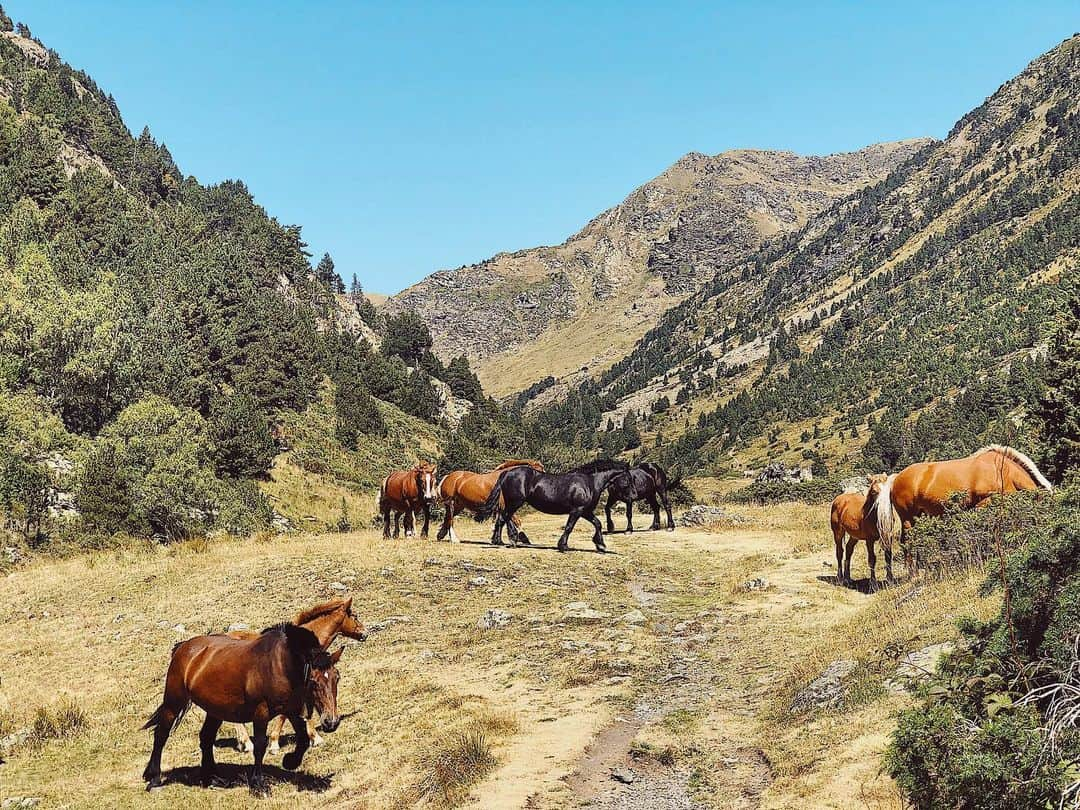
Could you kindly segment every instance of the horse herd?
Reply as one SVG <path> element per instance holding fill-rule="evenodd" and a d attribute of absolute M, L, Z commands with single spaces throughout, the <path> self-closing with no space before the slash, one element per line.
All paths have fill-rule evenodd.
<path fill-rule="evenodd" d="M 193 637 L 174 646 L 161 703 L 143 729 L 155 729 L 152 753 L 143 775 L 148 789 L 161 785 L 161 754 L 170 734 L 193 702 L 207 712 L 199 737 L 202 757 L 200 775 L 206 785 L 218 779 L 212 750 L 222 722 L 236 723 L 240 750 L 251 750 L 255 758 L 249 785 L 258 794 L 267 789 L 261 766 L 268 747 L 275 752 L 285 718 L 295 730 L 295 748 L 282 758 L 285 769 L 298 768 L 310 744 L 319 744 L 318 728 L 332 733 L 341 721 L 337 709 L 338 663 L 343 649 L 327 651 L 338 634 L 361 641 L 367 636 L 363 626 L 352 613 L 352 599 L 325 602 L 261 633 L 243 631 Z M 610 493 L 605 507 L 608 533 L 614 531 L 610 507 L 620 501 L 627 505 L 628 531 L 632 531 L 632 503 L 645 499 L 653 509 L 652 530 L 660 529 L 660 505 L 666 510 L 668 529 L 674 529 L 668 492 L 676 485 L 659 466 L 647 462 L 632 468 L 624 462 L 600 460 L 561 474 L 547 473 L 538 461 L 511 460 L 486 473 L 454 471 L 436 482 L 436 468 L 428 463 L 386 477 L 380 489 L 379 504 L 384 520 L 384 537 L 390 537 L 390 513 L 395 513 L 395 537 L 404 515 L 406 535 L 411 534 L 414 512 L 424 513 L 423 535 L 428 533 L 431 505 L 440 500 L 446 513 L 437 537 L 457 541 L 453 520 L 461 511 L 472 511 L 478 520 L 495 517 L 492 542 L 500 545 L 504 525 L 510 545 L 530 544 L 516 513 L 527 504 L 544 513 L 568 516 L 557 549 L 566 552 L 568 538 L 579 518 L 590 522 L 597 551 L 604 551 L 603 528 L 595 512 L 605 490 Z M 916 517 L 942 514 L 951 501 L 973 509 L 985 504 L 996 494 L 1039 489 L 1051 491 L 1053 487 L 1027 456 L 1010 447 L 990 445 L 963 459 L 914 464 L 894 475 L 871 475 L 866 492 L 845 492 L 832 502 L 831 513 L 839 580 L 849 583 L 851 555 L 859 540 L 867 543 L 871 588 L 877 586 L 875 542 L 884 546 L 886 579 L 893 582 L 892 549 L 898 530 L 902 547 Z M 243 723 L 253 724 L 254 740 L 249 739 Z M 913 559 L 908 558 L 909 572 L 914 573 Z"/>
<path fill-rule="evenodd" d="M 487 472 L 453 471 L 437 482 L 436 466 L 422 461 L 414 469 L 395 472 L 385 478 L 380 486 L 379 505 L 385 538 L 392 536 L 399 537 L 403 516 L 406 536 L 413 535 L 414 515 L 423 516 L 422 537 L 428 536 L 432 506 L 439 502 L 445 507 L 445 516 L 436 538 L 458 541 L 453 518 L 464 511 L 472 511 L 478 521 L 495 517 L 491 543 L 502 546 L 502 530 L 505 526 L 509 545 L 531 544 L 516 514 L 525 504 L 547 514 L 569 516 L 557 546 L 559 552 L 568 550 L 568 539 L 576 523 L 584 517 L 594 528 L 593 541 L 598 551 L 605 551 L 602 525 L 595 513 L 603 492 L 608 491 L 605 513 L 608 533 L 615 532 L 611 508 L 617 503 L 625 503 L 627 517 L 627 532 L 633 532 L 633 502 L 645 500 L 653 511 L 652 531 L 660 529 L 660 506 L 665 510 L 668 530 L 675 529 L 668 492 L 678 485 L 660 466 L 647 461 L 632 467 L 625 462 L 607 459 L 595 461 L 560 474 L 547 473 L 542 463 L 534 460 L 512 459 Z"/>

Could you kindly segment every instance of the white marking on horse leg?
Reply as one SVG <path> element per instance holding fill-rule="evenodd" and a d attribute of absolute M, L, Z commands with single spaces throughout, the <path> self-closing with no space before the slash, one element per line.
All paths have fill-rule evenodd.
<path fill-rule="evenodd" d="M 450 533 L 450 539 L 452 543 L 459 543 L 460 541 L 454 529 L 453 525 L 451 525 L 449 535 Z"/>

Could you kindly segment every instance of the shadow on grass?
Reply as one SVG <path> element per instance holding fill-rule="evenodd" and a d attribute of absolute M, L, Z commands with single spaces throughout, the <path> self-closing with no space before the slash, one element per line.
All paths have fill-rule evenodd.
<path fill-rule="evenodd" d="M 489 541 L 473 540 L 459 540 L 460 545 L 469 545 L 485 547 L 493 549 L 504 549 L 512 551 L 516 548 L 511 546 L 504 541 L 502 545 L 493 545 Z M 602 553 L 615 555 L 619 553 L 609 548 L 604 553 L 593 547 L 584 547 L 580 548 L 568 547 L 567 553 L 589 553 L 598 554 Z M 544 545 L 534 542 L 528 544 L 520 543 L 516 549 L 532 549 L 558 552 L 557 545 Z"/>
<path fill-rule="evenodd" d="M 869 577 L 865 578 L 846 582 L 841 581 L 836 575 L 819 575 L 816 580 L 830 585 L 856 591 L 863 594 L 870 594 L 903 584 L 904 579 L 898 578 L 892 585 L 888 584 L 883 580 L 878 580 L 876 590 L 871 589 Z"/>
<path fill-rule="evenodd" d="M 292 784 L 298 791 L 321 793 L 330 788 L 334 774 L 322 775 L 309 774 L 302 771 L 289 771 L 276 766 L 264 764 L 263 773 L 271 789 L 278 784 Z M 248 788 L 251 765 L 246 764 L 218 763 L 216 769 L 217 777 L 211 788 L 221 789 Z M 204 787 L 199 766 L 182 766 L 163 772 L 165 783 L 162 787 L 166 789 L 171 785 L 178 784 L 193 787 Z"/>

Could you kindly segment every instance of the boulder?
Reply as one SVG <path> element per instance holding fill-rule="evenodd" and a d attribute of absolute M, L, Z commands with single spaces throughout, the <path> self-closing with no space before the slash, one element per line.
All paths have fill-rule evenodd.
<path fill-rule="evenodd" d="M 845 682 L 857 666 L 855 660 L 841 659 L 830 663 L 821 675 L 797 693 L 790 708 L 793 713 L 800 714 L 815 710 L 835 708 L 841 705 L 846 691 Z"/>
<path fill-rule="evenodd" d="M 605 612 L 594 610 L 587 602 L 573 602 L 566 605 L 564 612 L 561 619 L 564 623 L 573 624 L 593 624 L 598 623 L 610 618 L 610 614 Z"/>
<path fill-rule="evenodd" d="M 619 617 L 619 621 L 622 623 L 638 626 L 645 624 L 647 617 L 639 610 L 634 609 L 628 612 Z"/>
<path fill-rule="evenodd" d="M 513 616 L 510 612 L 499 609 L 487 609 L 477 622 L 477 628 L 484 630 L 501 629 L 509 626 L 512 620 Z"/>

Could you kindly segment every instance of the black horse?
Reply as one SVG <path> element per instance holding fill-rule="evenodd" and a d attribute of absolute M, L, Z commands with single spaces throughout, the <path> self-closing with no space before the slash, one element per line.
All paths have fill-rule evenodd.
<path fill-rule="evenodd" d="M 500 498 L 504 503 L 501 516 L 507 531 L 510 544 L 515 547 L 519 541 L 529 545 L 529 538 L 511 520 L 518 509 L 527 504 L 544 513 L 569 516 L 557 546 L 560 553 L 567 550 L 569 536 L 579 518 L 583 517 L 594 525 L 593 541 L 598 551 L 605 552 L 601 523 L 594 512 L 604 491 L 614 479 L 628 471 L 629 465 L 624 462 L 609 460 L 599 460 L 560 474 L 551 474 L 528 467 L 516 467 L 503 472 L 487 500 L 476 514 L 476 520 L 484 520 L 499 510 Z"/>
<path fill-rule="evenodd" d="M 649 530 L 655 531 L 660 529 L 660 504 L 662 503 L 666 513 L 668 531 L 674 531 L 674 524 L 668 492 L 678 486 L 679 478 L 669 480 L 665 470 L 652 462 L 643 462 L 630 469 L 627 473 L 616 478 L 609 487 L 605 510 L 608 534 L 615 531 L 612 516 L 612 505 L 620 501 L 625 504 L 627 520 L 627 533 L 633 532 L 632 516 L 633 502 L 637 500 L 647 500 L 653 511 L 653 522 Z"/>

